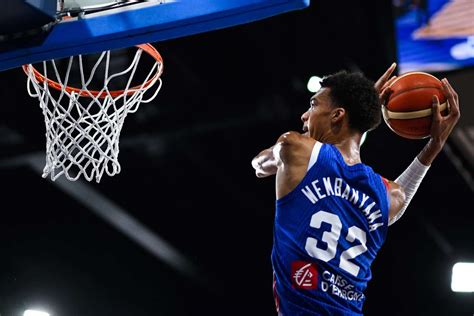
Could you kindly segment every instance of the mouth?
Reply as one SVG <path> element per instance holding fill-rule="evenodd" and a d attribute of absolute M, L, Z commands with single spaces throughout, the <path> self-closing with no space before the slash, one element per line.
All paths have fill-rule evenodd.
<path fill-rule="evenodd" d="M 302 130 L 303 130 L 304 133 L 308 132 L 308 127 L 305 125 L 304 125 Z"/>

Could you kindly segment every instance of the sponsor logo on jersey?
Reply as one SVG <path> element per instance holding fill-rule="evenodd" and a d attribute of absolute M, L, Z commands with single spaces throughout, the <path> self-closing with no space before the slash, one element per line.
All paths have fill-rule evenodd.
<path fill-rule="evenodd" d="M 321 290 L 330 294 L 338 297 L 347 301 L 355 301 L 362 302 L 365 298 L 364 294 L 356 289 L 356 287 L 347 280 L 338 274 L 327 271 L 323 271 L 321 275 Z"/>
<path fill-rule="evenodd" d="M 318 274 L 317 268 L 315 264 L 303 261 L 294 261 L 291 265 L 291 274 L 292 284 L 293 288 L 300 289 L 304 289 L 308 290 L 317 288 Z"/>

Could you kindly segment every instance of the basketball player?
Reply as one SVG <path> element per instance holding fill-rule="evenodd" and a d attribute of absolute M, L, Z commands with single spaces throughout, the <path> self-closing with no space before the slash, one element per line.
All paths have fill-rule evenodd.
<path fill-rule="evenodd" d="M 388 80 L 397 65 L 393 64 L 375 84 L 360 74 L 341 72 L 322 78 L 322 87 L 310 100 L 310 107 L 301 117 L 303 124 L 303 134 L 293 131 L 282 134 L 274 146 L 263 151 L 251 161 L 258 177 L 276 176 L 276 207 L 272 261 L 274 273 L 274 292 L 278 314 L 282 316 L 313 315 L 362 315 L 362 309 L 365 298 L 364 291 L 371 276 L 370 266 L 385 239 L 388 227 L 402 216 L 431 164 L 442 148 L 460 116 L 457 94 L 446 79 L 442 80 L 444 91 L 451 107 L 448 116 L 441 116 L 438 98 L 433 98 L 433 120 L 430 140 L 407 169 L 394 181 L 386 180 L 360 161 L 360 146 L 362 134 L 377 127 L 381 120 L 381 103 L 391 94 L 388 86 L 395 77 Z"/>

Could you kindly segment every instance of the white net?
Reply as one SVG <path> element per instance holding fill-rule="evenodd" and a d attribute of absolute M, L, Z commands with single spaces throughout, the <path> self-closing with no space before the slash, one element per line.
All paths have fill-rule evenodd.
<path fill-rule="evenodd" d="M 89 74 L 85 75 L 85 64 L 81 55 L 70 57 L 65 68 L 65 75 L 59 75 L 57 62 L 53 60 L 43 62 L 43 76 L 31 65 L 25 65 L 24 69 L 28 76 L 27 87 L 29 95 L 38 99 L 45 119 L 46 131 L 46 164 L 43 171 L 43 178 L 50 176 L 53 181 L 63 174 L 68 179 L 74 181 L 82 177 L 90 182 L 93 178 L 97 183 L 105 173 L 110 176 L 118 174 L 121 169 L 118 159 L 119 151 L 119 139 L 126 115 L 136 112 L 140 104 L 149 102 L 155 98 L 161 87 L 161 78 L 162 66 L 161 58 L 156 60 L 140 86 L 132 86 L 143 51 L 140 47 L 135 54 L 131 63 L 124 71 L 109 75 L 110 51 L 103 52 L 97 60 Z M 99 68 L 104 71 L 103 76 L 103 88 L 99 90 L 88 90 Z M 79 69 L 80 77 L 80 87 L 71 89 L 68 85 L 74 64 Z M 108 90 L 111 82 L 118 79 L 125 83 L 123 90 L 115 91 Z M 52 74 L 54 80 L 48 79 L 48 69 Z"/>

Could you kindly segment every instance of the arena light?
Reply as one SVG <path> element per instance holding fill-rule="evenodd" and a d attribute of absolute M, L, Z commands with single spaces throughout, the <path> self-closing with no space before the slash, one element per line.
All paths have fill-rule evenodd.
<path fill-rule="evenodd" d="M 46 312 L 42 311 L 40 311 L 28 309 L 29 310 L 25 310 L 25 313 L 24 311 L 23 316 L 50 316 L 50 314 Z"/>
<path fill-rule="evenodd" d="M 463 262 L 459 262 L 454 264 L 452 269 L 452 273 L 451 288 L 453 292 L 474 292 L 474 263 Z"/>
<path fill-rule="evenodd" d="M 321 87 L 320 81 L 323 79 L 317 76 L 312 76 L 308 81 L 307 85 L 307 89 L 311 92 L 314 93 L 318 91 Z"/>

